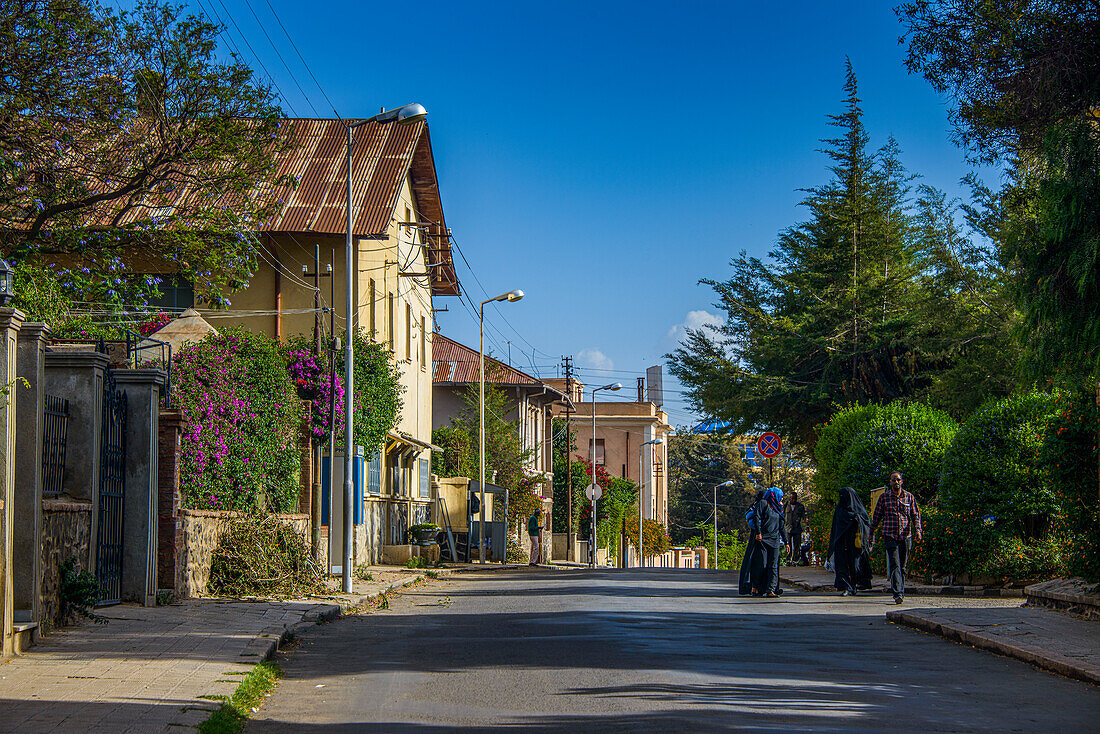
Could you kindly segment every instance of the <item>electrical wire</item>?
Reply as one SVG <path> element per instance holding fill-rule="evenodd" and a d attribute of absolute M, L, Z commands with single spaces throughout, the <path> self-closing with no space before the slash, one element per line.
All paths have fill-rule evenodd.
<path fill-rule="evenodd" d="M 305 92 L 268 33 L 264 25 L 255 11 L 250 0 L 244 0 L 245 3 L 260 29 L 265 36 L 294 83 L 299 90 L 308 105 L 316 117 L 320 117 L 315 107 L 309 97 Z"/>
<path fill-rule="evenodd" d="M 329 105 L 337 119 L 342 119 L 315 76 L 283 24 L 280 17 L 272 6 L 269 0 L 265 0 L 272 14 L 275 18 L 307 72 L 310 76 L 326 101 Z"/>

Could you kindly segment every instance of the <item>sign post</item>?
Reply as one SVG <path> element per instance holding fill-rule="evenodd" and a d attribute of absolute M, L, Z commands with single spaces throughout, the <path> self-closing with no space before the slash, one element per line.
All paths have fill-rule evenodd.
<path fill-rule="evenodd" d="M 765 432 L 759 438 L 757 444 L 757 449 L 760 456 L 768 459 L 769 473 L 769 484 L 774 487 L 774 469 L 773 460 L 780 454 L 782 447 L 782 442 L 779 436 L 773 432 Z"/>

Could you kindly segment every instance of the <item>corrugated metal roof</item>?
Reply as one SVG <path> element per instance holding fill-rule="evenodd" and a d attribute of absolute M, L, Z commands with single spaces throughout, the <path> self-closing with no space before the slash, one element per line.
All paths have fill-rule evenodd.
<path fill-rule="evenodd" d="M 368 123 L 355 128 L 352 161 L 353 233 L 365 237 L 385 237 L 406 175 L 410 178 L 421 220 L 433 225 L 422 231 L 428 241 L 434 295 L 459 295 L 459 287 L 452 257 L 449 232 L 444 218 L 427 122 L 421 121 L 407 125 Z M 293 142 L 276 156 L 277 177 L 295 177 L 299 182 L 296 190 L 284 191 L 282 211 L 262 224 L 258 230 L 271 233 L 304 233 L 343 234 L 347 231 L 346 126 L 356 120 L 292 118 L 280 121 L 280 130 L 288 130 Z M 112 220 L 123 226 L 148 216 L 155 209 L 171 210 L 186 201 L 192 204 L 201 195 L 190 186 L 182 185 L 167 193 L 158 193 L 153 203 L 136 205 L 119 215 L 120 202 L 111 202 L 86 213 L 85 226 L 111 226 Z M 234 205 L 230 200 L 218 200 L 209 205 Z"/>
<path fill-rule="evenodd" d="M 459 343 L 436 332 L 433 336 L 433 383 L 476 383 L 480 381 L 479 352 Z M 486 381 L 495 384 L 526 385 L 542 385 L 541 380 L 486 356 Z"/>

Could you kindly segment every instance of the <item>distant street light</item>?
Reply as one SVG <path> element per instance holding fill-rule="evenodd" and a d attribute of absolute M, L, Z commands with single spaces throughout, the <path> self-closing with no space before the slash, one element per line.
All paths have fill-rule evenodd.
<path fill-rule="evenodd" d="M 480 509 L 478 535 L 479 555 L 480 563 L 484 564 L 486 560 L 484 540 L 485 512 L 485 419 L 484 415 L 485 387 L 484 346 L 484 306 L 488 303 L 500 301 L 516 302 L 524 297 L 524 292 L 517 289 L 480 302 L 479 311 L 480 339 L 479 344 L 480 376 L 479 415 L 479 454 L 480 476 Z M 504 557 L 505 561 L 507 554 L 507 504 L 505 504 L 505 521 Z"/>
<path fill-rule="evenodd" d="M 345 455 L 343 493 L 343 530 L 342 589 L 344 593 L 352 592 L 352 546 L 354 493 L 353 489 L 354 425 L 353 391 L 354 387 L 353 351 L 355 328 L 353 293 L 355 294 L 352 197 L 352 154 L 354 129 L 370 122 L 408 124 L 425 119 L 428 113 L 421 104 L 413 103 L 376 114 L 369 118 L 348 123 L 346 127 L 347 138 L 346 149 L 346 193 L 345 294 L 346 307 L 345 314 L 346 333 L 345 356 Z"/>
<path fill-rule="evenodd" d="M 592 389 L 592 444 L 591 455 L 592 487 L 597 486 L 596 479 L 596 393 L 602 390 L 617 391 L 622 388 L 621 383 L 613 383 Z M 596 564 L 596 492 L 593 490 L 591 502 L 591 537 L 589 546 L 590 552 L 590 567 L 594 568 Z"/>
<path fill-rule="evenodd" d="M 714 487 L 714 555 L 715 569 L 718 570 L 718 524 L 717 501 L 717 489 L 733 486 L 736 482 L 733 480 L 729 480 Z"/>
<path fill-rule="evenodd" d="M 639 523 L 638 527 L 639 531 L 638 551 L 639 563 L 639 567 L 644 567 L 643 539 L 643 503 L 645 483 L 644 462 L 644 447 L 651 445 L 656 446 L 662 444 L 663 440 L 659 438 L 642 443 L 639 448 Z"/>

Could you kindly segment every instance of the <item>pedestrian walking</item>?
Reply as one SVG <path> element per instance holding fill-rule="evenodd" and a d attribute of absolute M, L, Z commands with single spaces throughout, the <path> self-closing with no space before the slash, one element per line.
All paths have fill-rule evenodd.
<path fill-rule="evenodd" d="M 540 549 L 541 513 L 536 512 L 530 516 L 528 523 L 528 528 L 530 540 L 530 561 L 529 565 L 538 565 L 540 558 Z"/>
<path fill-rule="evenodd" d="M 790 501 L 787 508 L 786 516 L 789 541 L 793 552 L 789 557 L 787 563 L 792 566 L 798 565 L 802 557 L 802 539 L 806 513 L 805 507 L 798 499 L 797 491 L 791 490 L 790 495 Z"/>
<path fill-rule="evenodd" d="M 745 520 L 748 527 L 748 538 L 740 571 L 738 594 L 743 595 L 761 596 L 764 582 L 764 554 L 761 543 L 757 539 L 756 512 L 756 505 L 763 501 L 764 493 L 762 491 L 757 493 L 753 503 L 748 509 L 745 515 Z"/>
<path fill-rule="evenodd" d="M 881 523 L 887 563 L 887 573 L 896 605 L 903 602 L 907 564 L 914 538 L 919 543 L 922 537 L 922 519 L 915 497 L 903 488 L 904 478 L 900 471 L 895 471 L 890 474 L 887 488 L 875 506 L 871 526 L 872 545 L 875 531 Z"/>
<path fill-rule="evenodd" d="M 756 529 L 756 539 L 762 547 L 764 566 L 763 595 L 768 598 L 778 597 L 779 576 L 778 569 L 780 549 L 785 546 L 790 553 L 789 542 L 785 526 L 782 502 L 783 491 L 777 487 L 772 487 L 764 491 L 763 501 L 756 503 L 754 524 Z"/>
<path fill-rule="evenodd" d="M 864 505 L 853 488 L 844 486 L 840 491 L 834 511 L 828 548 L 826 558 L 831 560 L 835 575 L 834 587 L 845 596 L 855 596 L 858 589 L 870 589 L 871 577 L 869 552 L 871 547 L 871 524 L 869 515 Z"/>

